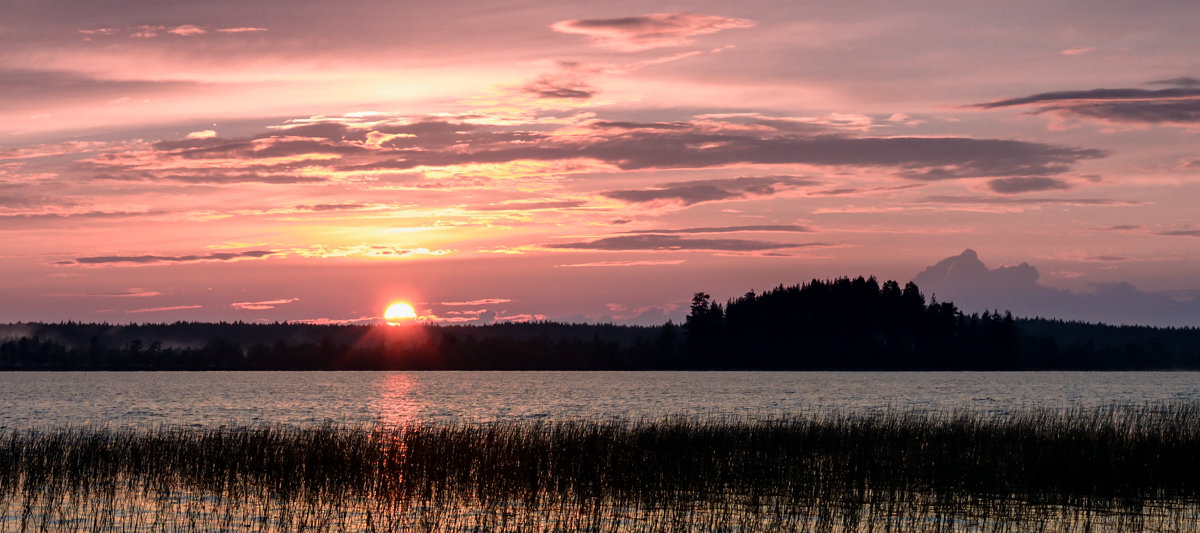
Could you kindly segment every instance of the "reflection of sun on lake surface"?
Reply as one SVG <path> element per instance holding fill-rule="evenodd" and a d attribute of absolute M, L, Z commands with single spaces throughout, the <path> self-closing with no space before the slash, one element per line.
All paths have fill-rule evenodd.
<path fill-rule="evenodd" d="M 375 406 L 379 422 L 386 427 L 408 428 L 418 424 L 421 407 L 416 398 L 417 386 L 417 381 L 413 376 L 406 374 L 392 374 L 386 376 L 379 384 L 378 394 L 375 400 Z"/>

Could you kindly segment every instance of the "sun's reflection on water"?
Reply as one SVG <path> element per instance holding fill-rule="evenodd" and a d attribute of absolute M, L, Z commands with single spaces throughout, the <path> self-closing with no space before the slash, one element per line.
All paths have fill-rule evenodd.
<path fill-rule="evenodd" d="M 388 374 L 378 385 L 378 393 L 374 400 L 376 415 L 379 424 L 384 428 L 395 430 L 408 430 L 420 425 L 422 406 L 418 398 L 418 380 L 410 374 L 404 373 Z"/>

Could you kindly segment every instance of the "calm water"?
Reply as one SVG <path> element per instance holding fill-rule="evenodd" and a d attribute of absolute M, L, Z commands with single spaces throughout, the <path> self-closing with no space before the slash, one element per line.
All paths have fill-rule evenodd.
<path fill-rule="evenodd" d="M 865 411 L 888 408 L 929 411 L 967 409 L 1001 413 L 1032 407 L 1056 408 L 1200 399 L 1200 372 L 1099 373 L 1080 372 L 1002 373 L 921 372 L 903 373 L 777 372 L 180 372 L 130 373 L 81 372 L 77 373 L 0 373 L 0 428 L 98 424 L 123 427 L 264 423 L 307 424 L 330 421 L 342 424 L 402 424 L 420 420 L 460 420 L 487 421 L 499 419 L 653 417 L 678 414 L 764 418 L 830 409 Z"/>

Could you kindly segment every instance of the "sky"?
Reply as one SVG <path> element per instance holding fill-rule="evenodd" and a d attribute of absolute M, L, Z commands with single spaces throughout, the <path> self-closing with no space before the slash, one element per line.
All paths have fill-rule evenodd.
<path fill-rule="evenodd" d="M 997 1 L 695 2 L 395 1 L 118 1 L 7 0 L 0 28 L 0 321 L 172 322 L 176 320 L 373 322 L 396 300 L 410 301 L 423 321 L 439 323 L 545 320 L 656 324 L 684 317 L 693 292 L 706 291 L 718 300 L 817 278 L 860 275 L 919 282 L 928 296 L 965 299 L 967 311 L 1001 306 L 1029 316 L 1200 326 L 1200 149 L 1200 11 L 1191 3 Z"/>

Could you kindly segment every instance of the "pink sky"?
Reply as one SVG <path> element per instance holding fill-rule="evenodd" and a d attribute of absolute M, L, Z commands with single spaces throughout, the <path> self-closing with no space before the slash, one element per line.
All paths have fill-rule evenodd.
<path fill-rule="evenodd" d="M 549 319 L 653 324 L 682 317 L 692 292 L 706 291 L 720 299 L 818 277 L 864 274 L 905 281 L 940 260 L 973 248 L 990 267 L 1031 263 L 1038 287 L 1090 294 L 1123 281 L 1143 293 L 1187 303 L 1200 293 L 1200 150 L 1200 13 L 1191 2 L 1162 2 L 1149 9 L 1125 2 L 559 2 L 168 2 L 141 0 L 119 4 L 18 0 L 6 4 L 0 29 L 0 321 L 374 320 L 391 300 L 411 300 L 422 317 L 440 321 Z M 1158 316 L 1127 321 L 1189 323 Z"/>

